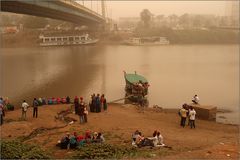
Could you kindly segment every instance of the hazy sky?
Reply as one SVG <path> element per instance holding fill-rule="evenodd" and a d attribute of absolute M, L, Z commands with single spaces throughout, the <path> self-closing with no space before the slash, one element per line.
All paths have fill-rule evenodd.
<path fill-rule="evenodd" d="M 108 16 L 111 17 L 111 15 L 113 19 L 117 19 L 120 17 L 138 17 L 140 13 L 143 9 L 149 9 L 151 13 L 155 15 L 164 14 L 164 15 L 175 14 L 180 15 L 186 13 L 207 14 L 224 15 L 225 13 L 225 7 L 226 1 L 200 1 L 196 0 L 182 1 L 159 1 L 161 0 L 155 1 L 129 1 L 125 0 L 117 1 L 112 1 L 106 0 Z M 101 1 L 89 1 L 84 1 L 85 6 L 99 12 L 100 14 L 101 10 Z M 77 1 L 82 4 L 84 4 L 81 0 Z"/>

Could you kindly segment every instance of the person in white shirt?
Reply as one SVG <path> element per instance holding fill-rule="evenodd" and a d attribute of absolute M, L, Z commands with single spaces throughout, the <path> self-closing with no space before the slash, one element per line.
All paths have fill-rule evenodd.
<path fill-rule="evenodd" d="M 22 104 L 22 119 L 26 120 L 26 113 L 29 106 L 27 102 L 24 100 Z"/>
<path fill-rule="evenodd" d="M 156 130 L 155 132 L 154 130 L 153 137 L 149 137 L 148 139 L 152 140 L 154 148 L 155 147 L 162 147 L 166 146 L 163 142 L 163 138 L 159 131 Z"/>
<path fill-rule="evenodd" d="M 192 100 L 193 103 L 195 104 L 199 104 L 199 100 L 200 100 L 198 96 L 196 95 L 195 95 Z"/>
<path fill-rule="evenodd" d="M 196 112 L 191 105 L 189 112 L 189 117 L 191 130 L 193 128 L 195 128 L 195 120 Z"/>

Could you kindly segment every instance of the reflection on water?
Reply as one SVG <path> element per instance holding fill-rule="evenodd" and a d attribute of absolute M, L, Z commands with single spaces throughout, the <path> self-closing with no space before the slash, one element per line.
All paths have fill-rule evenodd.
<path fill-rule="evenodd" d="M 151 106 L 156 104 L 162 107 L 174 108 L 179 107 L 185 102 L 190 103 L 192 95 L 199 94 L 201 104 L 208 104 L 217 106 L 219 108 L 224 108 L 236 111 L 239 105 L 239 47 L 236 45 L 183 45 L 155 46 L 130 46 L 111 45 L 107 46 L 85 46 L 63 47 L 29 48 L 9 48 L 1 49 L 1 95 L 9 97 L 19 104 L 19 101 L 23 99 L 30 99 L 41 96 L 46 97 L 54 97 L 67 95 L 72 96 L 76 95 L 86 97 L 88 100 L 91 93 L 105 93 L 109 101 L 121 98 L 125 95 L 124 89 L 125 85 L 123 71 L 132 72 L 136 71 L 146 77 L 150 84 L 148 99 Z"/>

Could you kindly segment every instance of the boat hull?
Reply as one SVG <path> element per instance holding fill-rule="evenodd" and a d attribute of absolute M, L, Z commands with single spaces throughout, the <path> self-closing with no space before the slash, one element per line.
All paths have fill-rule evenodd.
<path fill-rule="evenodd" d="M 95 39 L 97 40 L 83 41 L 78 41 L 68 42 L 70 41 L 62 42 L 50 42 L 40 43 L 40 46 L 62 46 L 77 45 L 88 45 L 95 44 L 100 40 Z"/>
<path fill-rule="evenodd" d="M 125 88 L 126 94 L 126 96 L 130 101 L 138 103 L 143 103 L 141 102 L 145 101 L 146 97 L 145 97 L 148 93 L 148 87 L 142 87 L 138 85 L 141 81 L 142 84 L 148 83 L 148 81 L 142 76 L 135 73 L 136 74 L 129 74 L 125 73 L 124 76 L 126 84 Z"/>

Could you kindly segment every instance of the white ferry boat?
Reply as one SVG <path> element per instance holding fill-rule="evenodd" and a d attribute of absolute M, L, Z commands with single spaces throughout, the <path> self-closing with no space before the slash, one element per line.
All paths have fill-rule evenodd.
<path fill-rule="evenodd" d="M 40 46 L 57 46 L 74 45 L 81 45 L 94 44 L 98 42 L 100 40 L 96 39 L 91 39 L 88 34 L 83 34 L 85 35 L 65 36 L 48 36 L 40 35 L 39 37 L 41 41 L 40 44 Z"/>
<path fill-rule="evenodd" d="M 135 38 L 131 38 L 125 41 L 124 40 L 124 44 L 129 45 L 166 45 L 170 44 L 170 43 L 169 39 L 168 41 L 166 37 L 145 37 L 139 38 L 133 37 Z"/>

